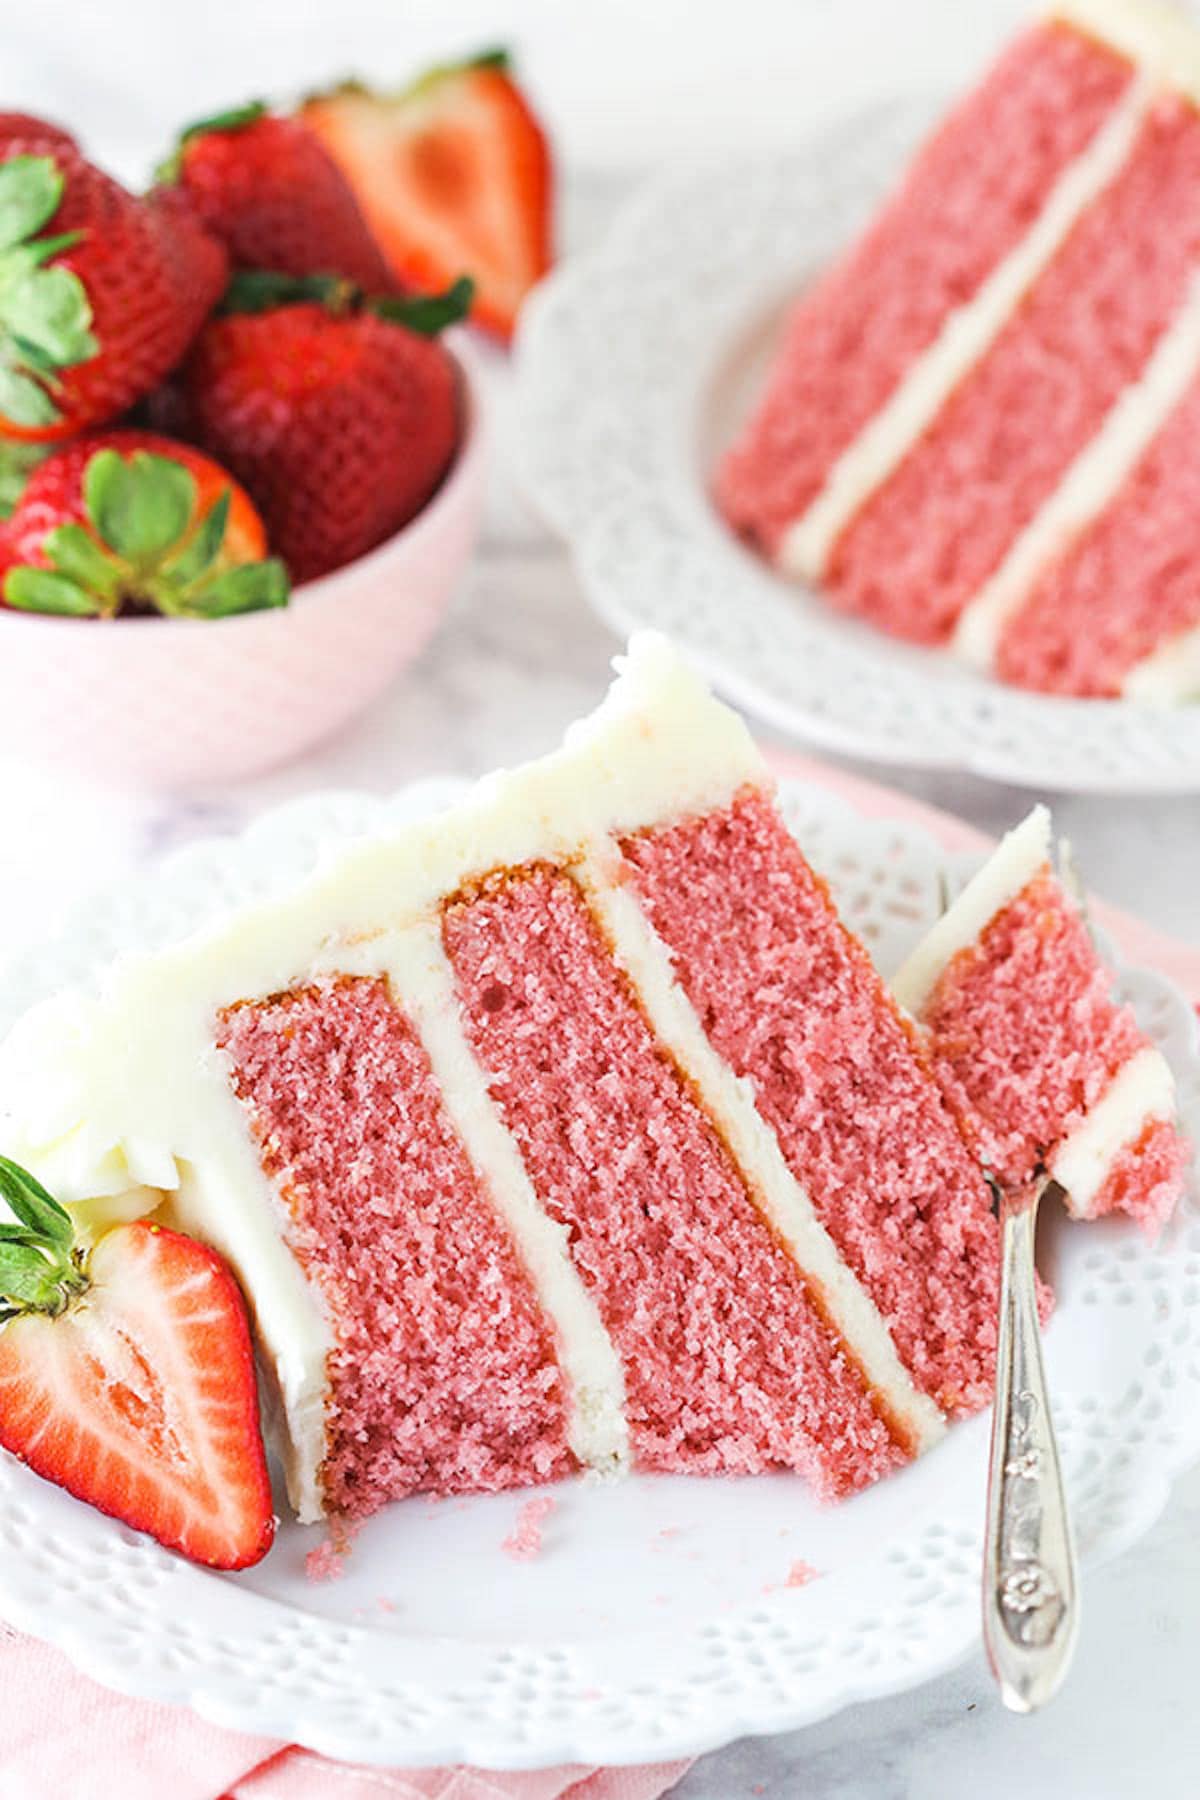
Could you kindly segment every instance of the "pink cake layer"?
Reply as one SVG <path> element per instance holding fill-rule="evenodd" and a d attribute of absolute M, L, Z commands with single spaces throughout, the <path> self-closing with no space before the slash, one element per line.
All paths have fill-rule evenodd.
<path fill-rule="evenodd" d="M 1040 25 L 1017 38 L 979 87 L 951 112 L 918 154 L 899 188 L 861 240 L 803 297 L 789 321 L 763 401 L 719 469 L 717 500 L 732 525 L 774 552 L 785 529 L 813 500 L 835 460 L 885 401 L 911 363 L 933 341 L 950 310 L 969 299 L 1030 226 L 1066 165 L 1085 149 L 1131 79 L 1131 68 L 1111 51 L 1061 25 Z"/>
<path fill-rule="evenodd" d="M 1005 679 L 1033 688 L 1085 696 L 1115 696 L 1128 672 L 1160 643 L 1200 625 L 1200 385 L 1198 381 L 1183 399 L 1111 505 L 1043 575 L 1000 639 L 995 666 Z"/>
<path fill-rule="evenodd" d="M 723 1142 L 651 1031 L 576 883 L 560 871 L 536 865 L 492 879 L 446 909 L 443 929 L 469 1034 L 544 1206 L 568 1230 L 571 1254 L 624 1363 L 631 1445 L 642 1468 L 697 1473 L 752 1473 L 774 1467 L 801 1469 L 825 1496 L 838 1496 L 871 1481 L 903 1461 L 906 1453 L 796 1268 L 754 1206 Z"/>
<path fill-rule="evenodd" d="M 551 1335 L 515 1250 L 449 1121 L 423 1046 L 382 980 L 359 978 L 326 982 L 224 1014 L 219 1036 L 263 1154 L 290 1216 L 288 1240 L 321 1296 L 335 1339 L 328 1358 L 328 1453 L 320 1475 L 330 1511 L 358 1517 L 417 1489 L 445 1492 L 500 1489 L 561 1476 L 575 1465 L 566 1440 L 566 1394 Z"/>
<path fill-rule="evenodd" d="M 1104 1184 L 1085 1213 L 1090 1218 L 1121 1210 L 1139 1221 L 1147 1231 L 1154 1232 L 1170 1215 L 1181 1194 L 1188 1160 L 1188 1149 L 1174 1125 L 1164 1120 L 1151 1120 L 1135 1142 L 1122 1148 L 1114 1159 Z"/>
<path fill-rule="evenodd" d="M 998 1239 L 989 1190 L 913 1039 L 862 946 L 841 926 L 824 884 L 815 876 L 768 797 L 751 790 L 720 812 L 631 838 L 622 847 L 649 920 L 670 951 L 677 976 L 721 1058 L 753 1085 L 759 1110 L 775 1131 L 784 1157 L 843 1256 L 874 1299 L 913 1378 L 947 1412 L 971 1411 L 990 1396 L 996 1342 Z"/>
<path fill-rule="evenodd" d="M 1155 107 L 1126 166 L 1084 216 L 1000 335 L 893 476 L 870 498 L 835 547 L 828 574 L 832 603 L 902 636 L 929 642 L 945 639 L 963 610 L 1099 426 L 1124 387 L 1137 376 L 1182 301 L 1200 253 L 1200 115 L 1182 99 L 1164 97 Z"/>
<path fill-rule="evenodd" d="M 1111 999 L 1112 978 L 1099 959 L 1082 916 L 1047 867 L 992 919 L 976 943 L 960 951 L 945 968 L 922 1014 L 936 1067 L 950 1102 L 977 1136 L 981 1158 L 1003 1184 L 1015 1187 L 1029 1180 L 1056 1144 L 1078 1126 L 1118 1072 L 1147 1042 L 1130 1009 Z M 1146 1136 L 1142 1154 L 1121 1154 L 1092 1210 L 1097 1213 L 1118 1205 L 1151 1225 L 1165 1218 L 1180 1191 L 1187 1150 L 1172 1126 L 1165 1125 Z"/>

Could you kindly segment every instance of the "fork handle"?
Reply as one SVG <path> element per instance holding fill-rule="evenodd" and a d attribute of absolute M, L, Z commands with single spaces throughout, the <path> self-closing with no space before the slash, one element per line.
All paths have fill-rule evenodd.
<path fill-rule="evenodd" d="M 1045 1704 L 1061 1686 L 1072 1658 L 1078 1630 L 1077 1571 L 1058 1452 L 1047 1395 L 1037 1308 L 1034 1247 L 1037 1201 L 1018 1209 L 1001 1206 L 1002 1280 L 984 1560 L 983 1626 L 986 1652 L 1006 1707 L 1028 1713 Z"/>

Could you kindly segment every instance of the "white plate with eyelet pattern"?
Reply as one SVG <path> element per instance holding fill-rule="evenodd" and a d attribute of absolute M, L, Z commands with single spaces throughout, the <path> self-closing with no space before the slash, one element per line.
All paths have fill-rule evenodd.
<path fill-rule="evenodd" d="M 622 212 L 599 250 L 557 272 L 534 295 L 523 315 L 518 345 L 521 460 L 531 498 L 571 547 L 587 596 L 621 638 L 647 626 L 669 634 L 738 705 L 806 741 L 891 764 L 952 768 L 1036 788 L 1121 793 L 1200 790 L 1200 703 L 1161 710 L 1127 701 L 1071 699 L 1028 692 L 976 672 L 947 653 L 896 640 L 827 606 L 813 590 L 786 580 L 732 536 L 709 500 L 710 473 L 759 387 L 788 303 L 865 223 L 939 109 L 933 103 L 873 110 L 768 161 L 691 163 L 654 182 Z"/>
<path fill-rule="evenodd" d="M 504 1550 L 528 1494 L 394 1505 L 364 1527 L 337 1582 L 310 1582 L 303 1561 L 324 1533 L 286 1523 L 265 1563 L 237 1577 L 201 1571 L 71 1499 L 0 1453 L 0 1618 L 59 1645 L 90 1676 L 130 1694 L 185 1703 L 226 1726 L 300 1742 L 336 1758 L 402 1766 L 464 1762 L 500 1767 L 662 1760 L 700 1752 L 744 1734 L 791 1730 L 853 1703 L 912 1687 L 959 1661 L 976 1643 L 987 1430 L 975 1419 L 914 1467 L 836 1509 L 815 1506 L 797 1479 L 573 1481 L 554 1487 L 538 1556 L 519 1562 Z M 1085 1561 L 1128 1547 L 1155 1521 L 1177 1472 L 1200 1455 L 1200 1207 L 1194 1190 L 1159 1244 L 1148 1245 L 1131 1226 L 1052 1223 L 1047 1251 L 1060 1302 L 1048 1332 L 1048 1367 L 1078 1539 Z M 346 794 L 317 796 L 271 814 L 243 836 L 194 845 L 88 911 L 61 940 L 20 960 L 0 986 L 0 1029 L 49 990 L 88 978 L 116 955 L 174 940 L 234 903 L 287 887 L 314 864 L 319 848 L 429 810 L 462 792 L 458 784 L 434 781 L 387 799 Z M 841 909 L 886 970 L 895 966 L 935 914 L 943 872 L 954 886 L 971 869 L 914 826 L 864 820 L 820 791 L 785 782 L 782 802 L 806 850 L 831 881 Z M 1200 1070 L 1190 1006 L 1168 982 L 1146 971 L 1122 969 L 1120 987 L 1175 1067 L 1188 1132 L 1200 1139 Z"/>

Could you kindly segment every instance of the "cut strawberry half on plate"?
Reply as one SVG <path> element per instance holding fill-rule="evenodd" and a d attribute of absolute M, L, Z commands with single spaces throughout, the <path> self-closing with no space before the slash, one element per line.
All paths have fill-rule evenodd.
<path fill-rule="evenodd" d="M 472 319 L 508 339 L 523 297 L 551 265 L 552 170 L 545 134 L 511 74 L 506 53 L 492 52 L 468 62 L 435 68 L 402 93 L 387 96 L 352 83 L 307 101 L 300 117 L 323 141 L 353 187 L 361 207 L 398 280 L 420 292 L 438 292 L 464 272 L 476 281 Z"/>
<path fill-rule="evenodd" d="M 76 1243 L 70 1216 L 26 1171 L 0 1157 L 0 1189 L 13 1221 L 0 1224 L 0 1443 L 41 1476 L 199 1563 L 222 1569 L 240 1569 L 260 1560 L 272 1543 L 275 1524 L 259 1422 L 256 1376 L 245 1304 L 231 1272 L 215 1251 L 144 1219 L 112 1229 L 88 1253 Z"/>

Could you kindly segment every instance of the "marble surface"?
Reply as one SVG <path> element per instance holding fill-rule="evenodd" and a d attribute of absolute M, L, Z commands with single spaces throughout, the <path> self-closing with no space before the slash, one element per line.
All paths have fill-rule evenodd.
<path fill-rule="evenodd" d="M 240 20 L 237 92 L 302 85 L 337 67 L 402 68 L 452 44 L 515 36 L 577 168 L 684 153 L 703 133 L 782 138 L 795 122 L 908 85 L 942 85 L 964 73 L 1023 9 L 1018 0 L 930 0 L 901 9 L 891 0 L 806 0 L 794 7 L 742 0 L 736 41 L 722 6 L 670 0 L 652 10 L 627 0 L 597 0 L 581 33 L 576 10 L 547 0 L 512 0 L 508 8 L 451 0 L 437 8 L 385 8 L 368 0 L 340 0 L 335 46 L 319 26 L 331 9 L 286 0 L 214 0 L 201 10 L 124 0 L 85 10 L 69 0 L 45 0 L 35 9 L 0 0 L 7 105 L 33 105 L 84 122 L 94 145 L 131 173 L 145 165 L 174 122 L 232 97 L 223 34 Z M 356 728 L 305 761 L 249 785 L 174 797 L 113 791 L 27 766 L 17 745 L 0 749 L 0 817 L 4 845 L 0 905 L 0 959 L 18 956 L 103 885 L 136 881 L 147 862 L 199 835 L 232 830 L 267 806 L 319 786 L 388 788 L 429 772 L 475 773 L 543 750 L 600 693 L 616 643 L 588 612 L 565 556 L 498 476 L 483 545 L 438 637 L 416 667 Z M 1200 1471 L 1183 1481 L 1152 1535 L 1128 1557 L 1087 1576 L 1079 1662 L 1066 1692 L 1045 1716 L 1017 1721 L 999 1709 L 980 1656 L 944 1680 L 787 1738 L 736 1745 L 699 1763 L 678 1790 L 682 1800 L 810 1794 L 838 1800 L 1000 1800 L 1114 1800 L 1144 1789 L 1168 1800 L 1195 1794 L 1200 1753 Z M 1171 932 L 1199 939 L 1200 799 L 1109 801 L 1055 795 L 1049 768 L 1045 789 L 1092 888 Z M 846 763 L 998 832 L 1026 808 L 1026 794 L 964 777 L 908 773 Z M 576 245 L 595 232 L 613 190 L 573 182 L 567 236 Z M 729 82 L 721 45 L 744 46 L 751 28 L 768 47 Z M 626 54 L 635 19 L 644 55 Z"/>

